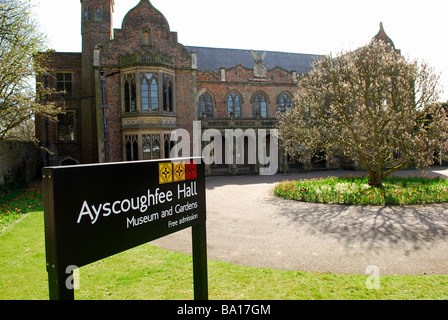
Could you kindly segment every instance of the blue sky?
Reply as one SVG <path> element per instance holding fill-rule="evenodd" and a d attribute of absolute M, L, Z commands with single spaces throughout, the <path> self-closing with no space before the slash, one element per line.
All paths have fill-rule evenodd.
<path fill-rule="evenodd" d="M 353 49 L 366 44 L 379 31 L 379 23 L 383 22 L 386 33 L 391 37 L 397 48 L 402 50 L 402 54 L 411 59 L 426 60 L 441 76 L 441 84 L 445 91 L 441 96 L 441 101 L 448 101 L 448 51 L 446 14 L 448 6 L 446 0 L 404 0 L 379 0 L 373 1 L 355 0 L 315 0 L 311 1 L 295 0 L 230 0 L 222 1 L 200 0 L 151 0 L 152 5 L 163 13 L 168 21 L 171 31 L 178 32 L 178 41 L 185 45 L 211 47 L 247 49 L 318 54 L 323 54 Z M 49 47 L 61 52 L 81 52 L 80 22 L 81 12 L 80 0 L 31 0 L 35 6 L 36 19 L 49 39 Z M 115 0 L 114 28 L 120 28 L 124 15 L 137 4 L 140 0 Z"/>

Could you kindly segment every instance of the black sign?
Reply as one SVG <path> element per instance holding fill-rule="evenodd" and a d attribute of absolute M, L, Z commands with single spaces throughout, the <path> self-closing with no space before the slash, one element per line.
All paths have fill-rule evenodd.
<path fill-rule="evenodd" d="M 206 208 L 205 197 L 205 175 L 204 164 L 193 158 L 170 160 L 131 162 L 107 164 L 43 168 L 43 175 L 47 268 L 50 274 L 54 271 L 61 279 L 61 273 L 71 266 L 79 267 L 189 227 L 202 226 L 205 233 Z M 195 240 L 205 244 L 205 237 Z"/>

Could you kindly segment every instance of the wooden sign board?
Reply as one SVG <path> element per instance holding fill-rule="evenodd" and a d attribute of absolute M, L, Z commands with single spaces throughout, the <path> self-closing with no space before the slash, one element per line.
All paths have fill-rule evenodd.
<path fill-rule="evenodd" d="M 191 227 L 193 240 L 193 259 L 195 290 L 195 299 L 207 299 L 206 238 L 205 232 L 206 214 L 205 183 L 205 170 L 203 162 L 198 158 L 183 158 L 173 160 L 147 161 L 43 168 L 46 255 L 49 278 L 50 299 L 74 299 L 74 291 L 66 287 L 67 269 L 77 268 L 181 230 Z"/>

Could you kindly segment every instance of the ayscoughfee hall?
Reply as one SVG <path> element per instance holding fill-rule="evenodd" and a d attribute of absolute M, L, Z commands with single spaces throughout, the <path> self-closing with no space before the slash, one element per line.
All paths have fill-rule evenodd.
<path fill-rule="evenodd" d="M 291 106 L 296 89 L 299 75 L 309 73 L 314 59 L 319 59 L 319 55 L 307 54 L 188 46 L 177 42 L 177 33 L 171 31 L 168 21 L 148 0 L 142 0 L 125 15 L 120 29 L 113 29 L 112 18 L 114 10 L 114 0 L 81 0 L 80 7 L 82 42 L 82 52 L 47 52 L 51 72 L 38 81 L 65 93 L 55 97 L 57 103 L 65 107 L 65 113 L 58 115 L 58 122 L 40 118 L 36 120 L 36 133 L 43 147 L 52 152 L 42 152 L 42 166 L 143 160 L 169 158 L 171 148 L 177 144 L 170 139 L 172 131 L 179 128 L 187 130 L 193 136 L 194 123 L 199 124 L 202 131 L 212 128 L 223 133 L 228 129 L 253 130 L 256 134 L 260 129 L 268 133 L 275 128 L 276 112 L 286 112 Z M 225 142 L 215 144 L 223 148 L 221 160 L 207 166 L 208 174 L 258 173 L 260 166 L 258 159 L 255 164 L 248 153 L 249 137 L 245 137 L 243 150 L 232 149 L 232 164 L 225 161 Z M 343 160 L 312 158 L 308 164 L 298 163 L 278 150 L 278 171 L 283 172 L 297 169 L 340 166 Z M 381 26 L 377 38 L 392 42 Z M 269 153 L 270 134 L 262 142 Z M 212 142 L 203 141 L 204 146 L 214 142 L 212 137 Z"/>

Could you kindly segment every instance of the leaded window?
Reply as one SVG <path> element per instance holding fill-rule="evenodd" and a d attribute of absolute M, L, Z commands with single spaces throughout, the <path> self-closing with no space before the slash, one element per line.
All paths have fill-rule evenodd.
<path fill-rule="evenodd" d="M 199 118 L 200 118 L 205 114 L 207 118 L 212 118 L 213 116 L 213 111 L 214 107 L 213 104 L 213 100 L 210 94 L 208 93 L 203 93 L 199 98 L 199 109 L 198 107 L 199 114 Z"/>
<path fill-rule="evenodd" d="M 139 160 L 138 135 L 129 135 L 125 137 L 126 159 L 126 161 L 135 161 Z"/>
<path fill-rule="evenodd" d="M 73 77 L 71 73 L 56 73 L 56 90 L 59 94 L 63 94 L 67 96 L 72 96 L 73 92 L 72 87 L 73 89 Z"/>
<path fill-rule="evenodd" d="M 125 76 L 124 87 L 124 100 L 125 112 L 134 112 L 137 110 L 136 107 L 136 82 L 133 74 L 129 74 Z"/>
<path fill-rule="evenodd" d="M 61 142 L 75 142 L 75 111 L 70 111 L 68 110 L 58 115 L 57 129 L 58 137 L 58 141 Z"/>
<path fill-rule="evenodd" d="M 241 117 L 241 100 L 238 94 L 236 93 L 230 93 L 227 98 L 227 113 L 228 117 L 230 117 L 232 113 L 234 117 L 237 118 Z"/>
<path fill-rule="evenodd" d="M 172 112 L 174 111 L 173 89 L 173 82 L 172 77 L 168 75 L 164 75 L 163 80 L 163 111 Z"/>
<path fill-rule="evenodd" d="M 152 111 L 157 112 L 159 108 L 159 104 L 158 99 L 159 96 L 158 91 L 158 86 L 157 75 L 152 73 L 145 73 L 142 75 L 141 86 L 141 111 Z"/>
<path fill-rule="evenodd" d="M 286 94 L 282 94 L 279 99 L 279 108 L 280 112 L 290 111 L 291 109 L 292 101 L 291 97 L 288 94 L 284 93 Z"/>
<path fill-rule="evenodd" d="M 255 116 L 259 115 L 262 118 L 267 118 L 267 100 L 265 95 L 261 93 L 258 93 L 254 98 L 254 102 L 253 100 L 254 106 L 254 112 Z"/>
<path fill-rule="evenodd" d="M 144 135 L 142 136 L 143 140 L 143 159 L 146 160 L 160 159 L 160 135 L 158 134 L 150 134 L 148 135 Z"/>
<path fill-rule="evenodd" d="M 164 137 L 164 158 L 169 159 L 167 158 L 171 158 L 171 151 L 173 147 L 174 149 L 175 143 L 174 141 L 171 141 L 171 135 L 169 134 L 165 134 Z"/>

